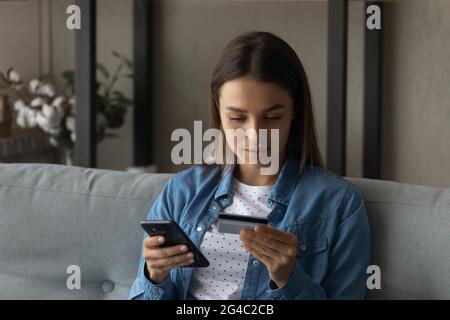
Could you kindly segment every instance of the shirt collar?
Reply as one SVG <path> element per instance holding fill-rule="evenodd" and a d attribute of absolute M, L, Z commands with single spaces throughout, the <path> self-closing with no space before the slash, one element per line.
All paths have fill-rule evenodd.
<path fill-rule="evenodd" d="M 291 153 L 287 155 L 282 168 L 274 186 L 269 196 L 269 202 L 276 202 L 281 204 L 287 206 L 289 202 L 303 168 L 301 168 L 295 154 Z M 225 197 L 230 200 L 224 202 L 231 202 L 234 165 L 229 165 L 224 168 L 223 175 L 215 194 L 214 199 L 219 201 L 219 198 Z"/>

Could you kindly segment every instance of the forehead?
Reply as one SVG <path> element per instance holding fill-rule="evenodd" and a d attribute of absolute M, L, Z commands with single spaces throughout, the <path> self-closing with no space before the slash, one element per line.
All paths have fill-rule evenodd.
<path fill-rule="evenodd" d="M 220 103 L 221 107 L 233 106 L 243 108 L 265 108 L 271 105 L 279 103 L 280 104 L 289 105 L 292 101 L 287 90 L 278 84 L 271 82 L 263 82 L 246 77 L 242 77 L 225 82 L 221 87 L 220 96 Z"/>

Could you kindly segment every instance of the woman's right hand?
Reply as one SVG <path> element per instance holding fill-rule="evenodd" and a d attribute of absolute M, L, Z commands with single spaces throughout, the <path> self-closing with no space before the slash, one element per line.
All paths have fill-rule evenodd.
<path fill-rule="evenodd" d="M 160 247 L 165 241 L 164 237 L 160 236 L 155 236 L 151 237 L 149 236 L 144 239 L 143 252 L 143 257 L 146 261 L 146 265 L 151 281 L 158 284 L 163 282 L 168 276 L 171 269 L 192 264 L 194 263 L 194 255 L 192 252 L 188 252 L 187 246 L 183 245 L 161 248 Z"/>

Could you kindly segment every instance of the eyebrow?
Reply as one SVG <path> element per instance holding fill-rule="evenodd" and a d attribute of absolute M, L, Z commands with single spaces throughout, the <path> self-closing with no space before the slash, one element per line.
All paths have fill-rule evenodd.
<path fill-rule="evenodd" d="M 280 104 L 276 104 L 269 107 L 264 110 L 263 111 L 263 112 L 267 112 L 277 110 L 284 108 L 284 105 Z M 248 111 L 244 109 L 238 107 L 232 106 L 227 106 L 226 109 L 230 111 L 245 113 L 249 112 Z"/>

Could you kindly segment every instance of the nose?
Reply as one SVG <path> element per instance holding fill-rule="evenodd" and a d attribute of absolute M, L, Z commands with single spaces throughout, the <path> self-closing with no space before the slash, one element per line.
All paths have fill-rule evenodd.
<path fill-rule="evenodd" d="M 249 149 L 250 148 L 263 148 L 267 147 L 267 143 L 268 143 L 267 139 L 267 135 L 269 131 L 264 125 L 264 123 L 258 118 L 254 119 L 252 119 L 248 124 L 248 125 L 245 131 L 249 133 L 246 136 Z M 260 132 L 260 130 L 264 130 L 264 129 L 268 131 L 266 133 L 263 131 Z M 262 137 L 263 134 L 266 134 L 266 136 Z M 262 139 L 262 138 L 266 138 L 266 139 Z"/>
<path fill-rule="evenodd" d="M 257 146 L 259 130 L 260 128 L 260 124 L 258 120 L 257 119 L 253 119 L 250 123 L 248 128 L 247 129 L 248 135 L 247 137 L 250 147 L 255 147 Z"/>

